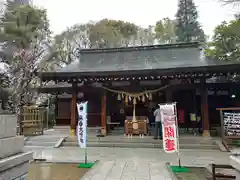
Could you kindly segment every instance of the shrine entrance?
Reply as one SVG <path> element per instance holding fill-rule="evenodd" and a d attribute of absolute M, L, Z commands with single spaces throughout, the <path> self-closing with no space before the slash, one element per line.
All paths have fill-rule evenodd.
<path fill-rule="evenodd" d="M 148 135 L 149 127 L 153 126 L 154 122 L 153 112 L 157 108 L 157 104 L 163 102 L 164 98 L 164 92 L 170 85 L 163 85 L 159 84 L 158 86 L 136 86 L 135 88 L 131 89 L 127 87 L 120 89 L 118 89 L 115 87 L 110 88 L 102 87 L 106 91 L 107 97 L 106 103 L 107 105 L 107 130 L 108 132 L 112 131 L 114 133 L 115 126 L 118 130 L 122 126 L 122 133 L 126 135 Z M 128 88 L 128 91 L 124 90 Z M 135 129 L 133 126 L 135 123 Z"/>
<path fill-rule="evenodd" d="M 81 57 L 81 61 L 73 63 L 66 67 L 50 72 L 39 72 L 38 75 L 42 81 L 46 82 L 53 81 L 60 87 L 39 87 L 38 90 L 43 93 L 62 93 L 67 92 L 71 95 L 66 106 L 59 108 L 58 112 L 67 111 L 61 119 L 70 123 L 71 135 L 75 136 L 77 117 L 76 104 L 79 99 L 77 93 L 84 93 L 84 98 L 80 99 L 89 101 L 89 110 L 88 125 L 101 126 L 101 133 L 104 137 L 108 132 L 108 125 L 117 125 L 125 127 L 126 123 L 134 124 L 139 120 L 144 126 L 138 125 L 138 127 L 146 127 L 149 106 L 155 103 L 160 103 L 177 102 L 178 116 L 178 120 L 182 123 L 183 129 L 187 129 L 194 128 L 189 123 L 200 127 L 203 136 L 211 136 L 211 121 L 215 121 L 215 117 L 211 120 L 212 113 L 210 105 L 212 101 L 208 92 L 212 88 L 218 89 L 227 87 L 237 86 L 237 83 L 226 81 L 220 81 L 221 79 L 236 76 L 240 70 L 239 64 L 235 64 L 225 63 L 219 64 L 219 60 L 209 59 L 203 59 L 201 47 L 201 44 L 197 42 L 185 43 L 162 45 L 101 49 L 81 49 L 79 53 Z M 157 92 L 161 92 L 163 96 L 154 97 Z M 150 88 L 149 83 L 156 84 Z M 89 92 L 96 91 L 94 95 Z M 154 90 L 154 88 L 160 88 L 160 90 Z M 147 92 L 152 89 L 155 92 Z M 165 86 L 170 86 L 167 88 L 162 88 Z M 207 81 L 211 78 L 211 82 Z M 187 95 L 190 91 L 191 95 Z M 143 133 L 147 133 L 144 129 Z M 152 100 L 149 99 L 152 95 Z"/>

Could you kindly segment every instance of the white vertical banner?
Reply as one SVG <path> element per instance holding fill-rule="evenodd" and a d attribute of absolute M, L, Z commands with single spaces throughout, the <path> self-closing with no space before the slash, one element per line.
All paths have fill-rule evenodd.
<path fill-rule="evenodd" d="M 82 148 L 86 148 L 87 146 L 87 106 L 88 102 L 80 102 L 82 103 L 77 103 L 78 117 L 77 134 L 78 142 L 80 147 Z"/>
<path fill-rule="evenodd" d="M 161 114 L 162 124 L 163 142 L 163 147 L 165 152 L 168 153 L 173 153 L 178 152 L 179 145 L 178 141 L 178 129 L 176 107 L 176 103 L 172 103 L 170 104 L 159 104 Z"/>

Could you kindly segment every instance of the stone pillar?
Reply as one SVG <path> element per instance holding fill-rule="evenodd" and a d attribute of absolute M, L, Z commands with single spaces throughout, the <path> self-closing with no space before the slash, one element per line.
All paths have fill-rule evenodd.
<path fill-rule="evenodd" d="M 72 92 L 71 107 L 71 113 L 70 128 L 70 136 L 76 136 L 76 129 L 77 119 L 76 121 L 77 113 L 77 104 L 76 106 L 77 100 L 77 94 L 76 85 L 74 82 L 72 85 Z"/>
<path fill-rule="evenodd" d="M 208 90 L 206 86 L 206 82 L 205 79 L 201 79 L 201 85 L 200 83 L 201 87 L 200 89 L 201 103 L 201 114 L 203 126 L 203 136 L 208 137 L 210 136 L 210 130 L 209 132 L 210 128 L 209 117 L 208 98 Z"/>
<path fill-rule="evenodd" d="M 14 179 L 20 177 L 24 180 L 27 180 L 27 177 L 29 161 L 33 159 L 33 154 L 28 152 L 23 152 L 24 142 L 24 137 L 22 136 L 16 136 L 17 130 L 17 116 L 12 114 L 6 114 L 6 112 L 3 113 L 5 114 L 0 114 L 0 179 Z"/>
<path fill-rule="evenodd" d="M 106 109 L 106 92 L 104 92 L 101 98 L 101 133 L 104 135 L 106 135 L 107 131 L 107 127 L 105 126 L 107 126 L 107 122 Z"/>

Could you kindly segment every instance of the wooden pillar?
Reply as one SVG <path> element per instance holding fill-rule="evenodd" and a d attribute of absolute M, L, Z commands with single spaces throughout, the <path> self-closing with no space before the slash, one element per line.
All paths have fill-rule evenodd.
<path fill-rule="evenodd" d="M 201 94 L 200 93 L 201 97 L 201 113 L 203 128 L 203 136 L 208 137 L 210 136 L 210 130 L 209 132 L 210 128 L 209 117 L 208 98 L 208 90 L 206 86 L 206 81 L 205 79 L 201 79 L 201 92 L 200 90 Z"/>
<path fill-rule="evenodd" d="M 106 92 L 104 92 L 101 98 L 101 133 L 102 135 L 106 135 L 107 131 L 107 126 L 106 128 L 107 124 L 106 109 Z"/>
<path fill-rule="evenodd" d="M 77 120 L 76 122 L 77 112 L 76 102 L 77 100 L 77 94 L 76 83 L 73 83 L 72 86 L 72 93 L 71 108 L 71 114 L 70 129 L 70 135 L 72 136 L 76 136 L 76 126 Z"/>

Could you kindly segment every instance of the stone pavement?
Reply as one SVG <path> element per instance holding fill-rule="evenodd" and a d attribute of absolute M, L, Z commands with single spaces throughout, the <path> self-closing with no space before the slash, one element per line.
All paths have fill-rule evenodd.
<path fill-rule="evenodd" d="M 83 178 L 83 180 L 156 180 L 170 180 L 172 179 L 165 165 L 166 162 L 170 162 L 172 164 L 177 165 L 178 161 L 178 156 L 175 154 L 165 154 L 162 150 L 158 149 L 142 149 L 138 148 L 134 149 L 120 148 L 88 148 L 88 157 L 89 161 L 94 161 L 99 160 L 99 163 L 90 171 Z M 84 150 L 79 148 L 72 147 L 70 148 L 38 148 L 32 149 L 26 148 L 26 150 L 32 150 L 34 153 L 34 159 L 45 159 L 50 162 L 84 162 Z M 228 153 L 224 152 L 217 151 L 189 150 L 182 150 L 180 153 L 181 161 L 184 166 L 189 166 L 193 165 L 198 166 L 206 166 L 211 163 L 225 164 L 229 164 L 229 157 Z"/>

